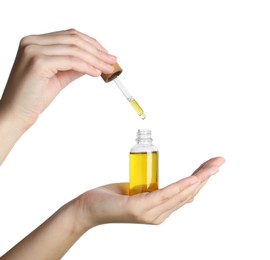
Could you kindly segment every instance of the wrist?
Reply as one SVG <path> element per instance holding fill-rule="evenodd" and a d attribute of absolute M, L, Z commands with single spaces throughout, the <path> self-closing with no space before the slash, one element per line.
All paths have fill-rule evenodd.
<path fill-rule="evenodd" d="M 78 240 L 87 230 L 85 228 L 82 224 L 80 210 L 76 199 L 74 199 L 63 206 L 58 210 L 57 214 L 59 214 L 63 216 L 58 219 L 61 219 L 61 221 L 66 230 L 65 232 L 66 232 L 71 239 L 73 237 L 74 241 Z"/>
<path fill-rule="evenodd" d="M 1 99 L 0 101 L 0 121 L 1 125 L 5 126 L 9 133 L 18 135 L 22 135 L 35 123 L 29 124 L 25 123 L 25 121 L 15 112 L 13 110 L 10 106 L 5 105 L 5 101 L 4 103 Z"/>
<path fill-rule="evenodd" d="M 1 99 L 0 102 L 0 166 L 15 144 L 24 133 L 27 129 L 25 128 L 18 122 L 17 121 L 15 117 L 13 119 L 12 113 L 10 113 L 1 106 Z"/>
<path fill-rule="evenodd" d="M 73 210 L 74 214 L 74 230 L 76 230 L 82 234 L 86 232 L 97 225 L 94 220 L 89 211 L 89 207 L 88 203 L 92 203 L 88 200 L 87 201 L 85 194 L 87 193 L 84 193 L 82 194 L 70 202 L 72 205 Z"/>

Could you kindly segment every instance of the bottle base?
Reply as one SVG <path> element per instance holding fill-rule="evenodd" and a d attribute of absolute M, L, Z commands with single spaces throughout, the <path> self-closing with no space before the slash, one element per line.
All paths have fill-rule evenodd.
<path fill-rule="evenodd" d="M 131 188 L 130 187 L 129 194 L 130 196 L 145 192 L 150 192 L 154 191 L 158 189 L 158 184 L 156 183 L 152 183 L 149 185 L 138 185 Z"/>

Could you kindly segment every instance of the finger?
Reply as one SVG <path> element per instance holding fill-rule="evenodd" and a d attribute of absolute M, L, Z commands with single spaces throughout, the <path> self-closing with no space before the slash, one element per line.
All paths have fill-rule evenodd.
<path fill-rule="evenodd" d="M 116 62 L 116 57 L 107 53 L 105 52 L 107 51 L 102 51 L 102 49 L 99 44 L 94 44 L 90 42 L 85 40 L 77 34 L 54 34 L 50 35 L 34 35 L 28 36 L 23 38 L 20 43 L 21 47 L 25 47 L 29 45 L 41 45 L 45 46 L 52 45 L 60 45 L 58 44 L 65 45 L 76 46 L 88 52 L 93 54 L 94 56 L 99 57 L 105 59 L 108 63 L 112 64 Z"/>
<path fill-rule="evenodd" d="M 98 49 L 103 51 L 104 52 L 108 53 L 108 51 L 99 41 L 92 37 L 88 35 L 81 32 L 79 32 L 75 30 L 75 32 L 78 32 L 81 37 L 85 40 L 92 44 Z M 73 29 L 70 30 L 73 31 Z"/>
<path fill-rule="evenodd" d="M 113 66 L 107 63 L 111 60 L 110 59 L 108 55 L 100 52 L 98 56 L 74 45 L 54 44 L 56 45 L 29 45 L 27 50 L 29 53 L 30 51 L 32 56 L 42 54 L 49 56 L 59 55 L 68 56 L 73 56 L 84 61 L 85 62 L 99 70 L 105 73 L 111 73 L 113 70 Z"/>
<path fill-rule="evenodd" d="M 209 177 L 213 175 L 218 172 L 218 168 L 224 163 L 224 159 L 221 157 L 217 157 L 209 160 L 202 164 L 192 175 L 192 176 L 196 176 L 201 178 L 201 180 L 204 180 Z"/>
<path fill-rule="evenodd" d="M 208 160 L 202 164 L 200 166 L 197 170 L 196 169 L 192 175 L 196 174 L 198 171 L 205 167 L 211 166 L 216 167 L 220 167 L 225 161 L 223 157 L 216 157 L 212 158 Z"/>
<path fill-rule="evenodd" d="M 195 187 L 195 190 L 192 190 L 188 195 L 187 193 L 184 200 L 184 198 L 180 198 L 179 202 L 177 202 L 177 198 L 175 198 L 175 201 L 172 200 L 168 202 L 167 206 L 166 204 L 167 209 L 155 218 L 153 221 L 155 224 L 159 224 L 163 222 L 173 213 L 180 208 L 184 206 L 188 203 L 191 203 L 194 199 L 195 197 L 204 186 L 207 182 L 208 181 L 205 181 Z"/>
<path fill-rule="evenodd" d="M 193 200 L 204 186 L 205 186 L 209 179 L 208 177 L 208 179 L 202 182 L 201 183 L 197 189 L 191 201 L 189 199 L 188 203 L 192 201 L 193 201 Z"/>
<path fill-rule="evenodd" d="M 224 159 L 220 157 L 216 157 L 209 160 L 204 163 L 196 170 L 192 176 L 198 177 L 199 181 L 196 185 L 192 185 L 178 194 L 174 196 L 170 199 L 156 207 L 150 210 L 147 214 L 151 214 L 157 217 L 152 221 L 157 224 L 164 221 L 168 216 L 181 207 L 188 203 L 192 201 L 206 183 L 210 176 L 214 174 L 218 171 L 218 167 L 224 163 Z"/>
<path fill-rule="evenodd" d="M 200 179 L 201 183 L 202 182 L 206 180 L 215 174 L 219 171 L 219 168 L 211 166 L 203 168 L 196 172 L 198 173 L 195 174 L 191 176 L 195 176 Z"/>
<path fill-rule="evenodd" d="M 147 199 L 151 199 L 151 203 L 150 203 L 146 205 L 151 205 L 151 208 L 148 208 L 144 210 L 149 210 L 163 203 L 181 192 L 191 185 L 197 182 L 201 183 L 205 181 L 212 175 L 218 171 L 218 167 L 217 166 L 222 164 L 224 161 L 224 159 L 220 157 L 216 157 L 218 158 L 213 158 L 209 160 L 203 164 L 196 170 L 192 176 L 188 177 L 170 185 L 160 190 L 149 193 L 144 194 L 141 196 L 147 196 L 146 200 Z"/>
<path fill-rule="evenodd" d="M 147 214 L 152 216 L 155 219 L 159 218 L 159 216 L 163 216 L 162 215 L 175 210 L 181 207 L 185 204 L 187 203 L 187 201 L 194 197 L 194 196 L 198 189 L 200 185 L 200 182 L 197 182 L 187 187 L 183 190 L 169 199 L 170 200 L 165 201 L 157 206 L 148 211 Z"/>
<path fill-rule="evenodd" d="M 62 71 L 68 71 L 72 70 L 78 72 L 82 74 L 87 74 L 93 76 L 100 76 L 101 72 L 101 71 L 92 66 L 85 62 L 73 56 L 46 56 L 41 58 L 40 57 L 40 61 L 36 60 L 35 65 L 37 70 L 43 73 L 45 77 L 49 78 L 53 77 L 58 71 L 64 72 Z"/>
<path fill-rule="evenodd" d="M 194 201 L 194 199 L 204 186 L 205 186 L 209 179 L 209 176 L 208 178 L 200 183 L 200 185 L 198 185 L 194 193 L 192 194 L 191 194 L 190 198 L 186 198 L 188 199 L 182 203 L 177 204 L 176 206 L 168 209 L 169 210 L 165 212 L 159 216 L 155 219 L 155 222 L 160 223 L 161 223 L 167 218 L 174 212 L 185 205 L 185 204 L 190 203 Z"/>
<path fill-rule="evenodd" d="M 154 191 L 150 193 L 146 193 L 143 195 L 148 197 L 146 199 L 150 202 L 146 204 L 151 206 L 150 208 L 148 205 L 148 208 L 144 210 L 149 210 L 162 204 L 178 194 L 182 192 L 191 186 L 198 183 L 199 179 L 195 176 L 190 176 L 174 183 L 169 185 L 166 187 L 162 189 Z"/>
<path fill-rule="evenodd" d="M 63 88 L 69 84 L 73 81 L 84 75 L 86 73 L 82 73 L 72 70 L 68 70 L 70 71 L 61 71 L 57 73 L 57 76 L 59 80 L 60 83 L 61 81 L 61 85 Z"/>
<path fill-rule="evenodd" d="M 54 32 L 43 34 L 40 36 L 46 35 L 50 36 L 57 35 L 70 35 L 75 34 L 79 36 L 83 39 L 94 45 L 96 48 L 108 53 L 107 49 L 102 46 L 101 43 L 94 38 L 88 35 L 76 30 L 77 29 L 69 29 L 65 30 L 57 31 Z"/>

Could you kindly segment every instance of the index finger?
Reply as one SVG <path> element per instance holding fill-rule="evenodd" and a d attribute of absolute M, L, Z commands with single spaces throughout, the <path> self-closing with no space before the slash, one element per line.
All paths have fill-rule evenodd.
<path fill-rule="evenodd" d="M 102 50 L 104 52 L 108 53 L 108 50 L 103 47 L 99 41 L 92 37 L 79 31 L 75 29 L 66 29 L 68 30 L 57 31 L 43 34 L 43 36 L 49 35 L 47 36 L 56 35 L 65 35 L 72 34 L 77 35 L 86 41 L 94 45 L 98 50 Z"/>

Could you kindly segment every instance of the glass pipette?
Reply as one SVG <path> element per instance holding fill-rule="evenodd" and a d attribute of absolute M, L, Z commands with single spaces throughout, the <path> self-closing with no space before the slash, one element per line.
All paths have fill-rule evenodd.
<path fill-rule="evenodd" d="M 116 84 L 123 94 L 127 99 L 131 105 L 140 117 L 144 120 L 146 116 L 145 115 L 142 109 L 137 102 L 128 91 L 123 84 L 119 78 L 120 77 L 118 77 L 114 79 L 115 84 Z"/>

